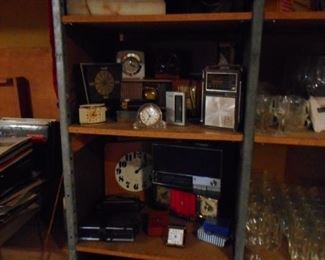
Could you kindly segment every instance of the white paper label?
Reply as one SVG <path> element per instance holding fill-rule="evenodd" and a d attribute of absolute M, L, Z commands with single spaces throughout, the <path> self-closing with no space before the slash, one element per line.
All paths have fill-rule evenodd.
<path fill-rule="evenodd" d="M 220 192 L 221 190 L 221 180 L 216 178 L 205 177 L 197 176 L 193 176 L 192 181 L 193 179 L 193 189 L 196 190 L 209 191 L 216 192 Z"/>

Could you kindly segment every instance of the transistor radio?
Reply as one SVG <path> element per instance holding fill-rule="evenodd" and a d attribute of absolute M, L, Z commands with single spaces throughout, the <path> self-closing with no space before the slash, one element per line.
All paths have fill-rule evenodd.
<path fill-rule="evenodd" d="M 237 130 L 240 121 L 241 107 L 241 77 L 242 71 L 241 67 L 236 65 L 228 66 L 208 66 L 203 70 L 202 93 L 202 107 L 201 120 L 205 126 L 215 127 L 228 129 Z"/>

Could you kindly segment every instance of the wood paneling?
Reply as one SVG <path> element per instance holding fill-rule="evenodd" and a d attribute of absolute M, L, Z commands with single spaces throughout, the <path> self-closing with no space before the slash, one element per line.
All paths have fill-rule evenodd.
<path fill-rule="evenodd" d="M 58 115 L 57 100 L 54 88 L 53 78 L 52 69 L 53 71 L 52 62 L 52 54 L 50 48 L 6 48 L 4 49 L 0 49 L 1 54 L 0 57 L 0 77 L 15 77 L 20 76 L 26 78 L 29 82 L 31 97 L 33 116 L 36 118 L 52 118 L 57 119 Z"/>

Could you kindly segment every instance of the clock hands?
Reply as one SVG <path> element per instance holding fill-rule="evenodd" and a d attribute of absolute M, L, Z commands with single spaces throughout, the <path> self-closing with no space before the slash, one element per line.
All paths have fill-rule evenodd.
<path fill-rule="evenodd" d="M 147 161 L 148 160 L 144 160 L 144 162 L 143 160 L 139 168 L 135 170 L 136 175 L 139 171 L 148 166 Z"/>

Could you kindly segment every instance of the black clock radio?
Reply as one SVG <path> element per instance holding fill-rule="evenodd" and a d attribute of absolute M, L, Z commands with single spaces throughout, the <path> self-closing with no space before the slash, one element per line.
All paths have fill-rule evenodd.
<path fill-rule="evenodd" d="M 187 142 L 161 142 L 153 143 L 152 151 L 153 157 L 153 183 L 168 187 L 191 191 L 197 194 L 214 197 L 219 197 L 223 180 L 225 175 L 233 176 L 235 171 L 238 160 L 236 159 L 238 154 L 237 145 L 229 142 L 212 143 L 192 142 Z"/>

